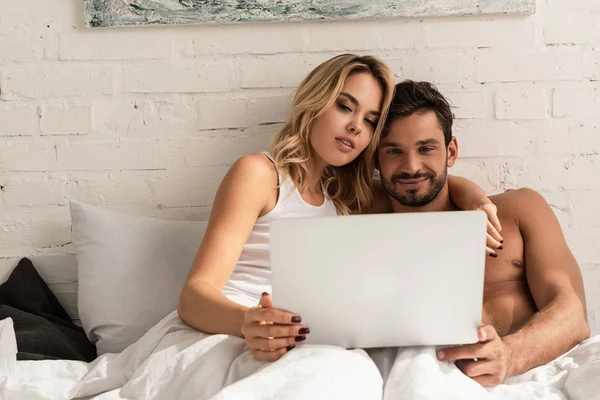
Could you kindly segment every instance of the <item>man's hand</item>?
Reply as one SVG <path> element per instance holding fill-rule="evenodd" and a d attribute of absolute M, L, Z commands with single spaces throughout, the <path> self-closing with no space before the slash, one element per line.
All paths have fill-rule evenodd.
<path fill-rule="evenodd" d="M 474 344 L 442 349 L 438 350 L 438 360 L 454 362 L 463 373 L 485 387 L 490 387 L 498 385 L 504 382 L 507 377 L 511 376 L 510 367 L 511 354 L 510 347 L 503 342 L 493 326 L 487 325 L 480 328 L 478 332 L 479 343 Z"/>

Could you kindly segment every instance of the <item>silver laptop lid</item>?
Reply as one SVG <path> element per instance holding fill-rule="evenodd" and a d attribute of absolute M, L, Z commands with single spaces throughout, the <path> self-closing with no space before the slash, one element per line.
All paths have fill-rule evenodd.
<path fill-rule="evenodd" d="M 350 348 L 426 345 L 451 345 L 477 342 L 477 330 L 481 323 L 484 275 L 485 268 L 486 214 L 478 211 L 451 212 L 391 214 L 281 219 L 273 222 L 270 227 L 273 306 L 300 314 L 311 330 L 306 343 L 335 345 Z"/>

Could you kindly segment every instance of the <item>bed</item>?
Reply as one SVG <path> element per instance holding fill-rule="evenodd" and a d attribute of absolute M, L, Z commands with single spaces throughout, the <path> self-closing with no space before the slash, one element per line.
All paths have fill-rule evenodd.
<path fill-rule="evenodd" d="M 207 224 L 201 222 L 164 221 L 127 216 L 78 203 L 72 203 L 73 234 L 77 255 L 33 257 L 33 263 L 73 319 L 86 327 L 86 336 L 98 348 L 98 357 L 92 362 L 69 360 L 16 361 L 17 347 L 13 321 L 9 318 L 0 321 L 0 399 L 36 400 L 81 398 L 114 399 L 328 399 L 332 398 L 381 399 L 558 399 L 590 400 L 600 399 L 600 336 L 594 336 L 563 356 L 548 364 L 508 380 L 504 384 L 488 391 L 465 376 L 452 364 L 438 361 L 433 348 L 386 349 L 373 356 L 378 366 L 361 350 L 348 351 L 324 346 L 298 346 L 276 363 L 268 364 L 257 361 L 246 350 L 243 340 L 223 335 L 206 335 L 185 325 L 174 311 L 180 287 Z"/>

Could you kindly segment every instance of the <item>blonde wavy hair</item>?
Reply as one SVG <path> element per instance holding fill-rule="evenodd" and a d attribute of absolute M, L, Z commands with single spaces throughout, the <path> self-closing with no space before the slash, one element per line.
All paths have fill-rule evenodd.
<path fill-rule="evenodd" d="M 346 80 L 353 73 L 368 72 L 380 83 L 383 91 L 382 108 L 372 141 L 358 157 L 347 165 L 336 167 L 329 165 L 321 179 L 325 194 L 334 204 L 342 215 L 359 213 L 373 204 L 372 187 L 372 177 L 374 170 L 374 157 L 394 91 L 394 75 L 386 64 L 377 58 L 370 56 L 360 56 L 352 54 L 343 54 L 328 60 L 316 67 L 303 81 L 299 86 L 294 97 L 291 117 L 285 125 L 273 138 L 270 148 L 277 170 L 288 175 L 301 194 L 307 187 L 312 164 L 311 148 L 309 142 L 309 134 L 313 121 L 334 104 L 342 90 Z"/>

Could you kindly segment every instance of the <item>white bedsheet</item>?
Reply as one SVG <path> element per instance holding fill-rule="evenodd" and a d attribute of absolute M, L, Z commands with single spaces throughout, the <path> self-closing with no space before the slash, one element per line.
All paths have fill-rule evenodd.
<path fill-rule="evenodd" d="M 195 331 L 183 323 L 174 312 L 150 330 L 143 338 L 119 355 L 107 354 L 89 364 L 71 361 L 15 361 L 14 351 L 0 352 L 0 399 L 36 400 L 77 398 L 112 399 L 209 399 L 213 400 L 228 399 L 399 399 L 479 399 L 547 399 L 600 400 L 600 336 L 593 337 L 559 359 L 520 376 L 511 378 L 504 384 L 488 391 L 464 375 L 453 364 L 437 361 L 434 348 L 369 350 L 379 369 L 363 350 L 349 351 L 333 347 L 300 345 L 275 363 L 263 363 L 252 358 L 241 339 L 222 335 L 211 336 Z M 15 336 L 3 322 L 12 329 L 12 322 L 0 321 L 0 349 L 10 349 Z"/>

